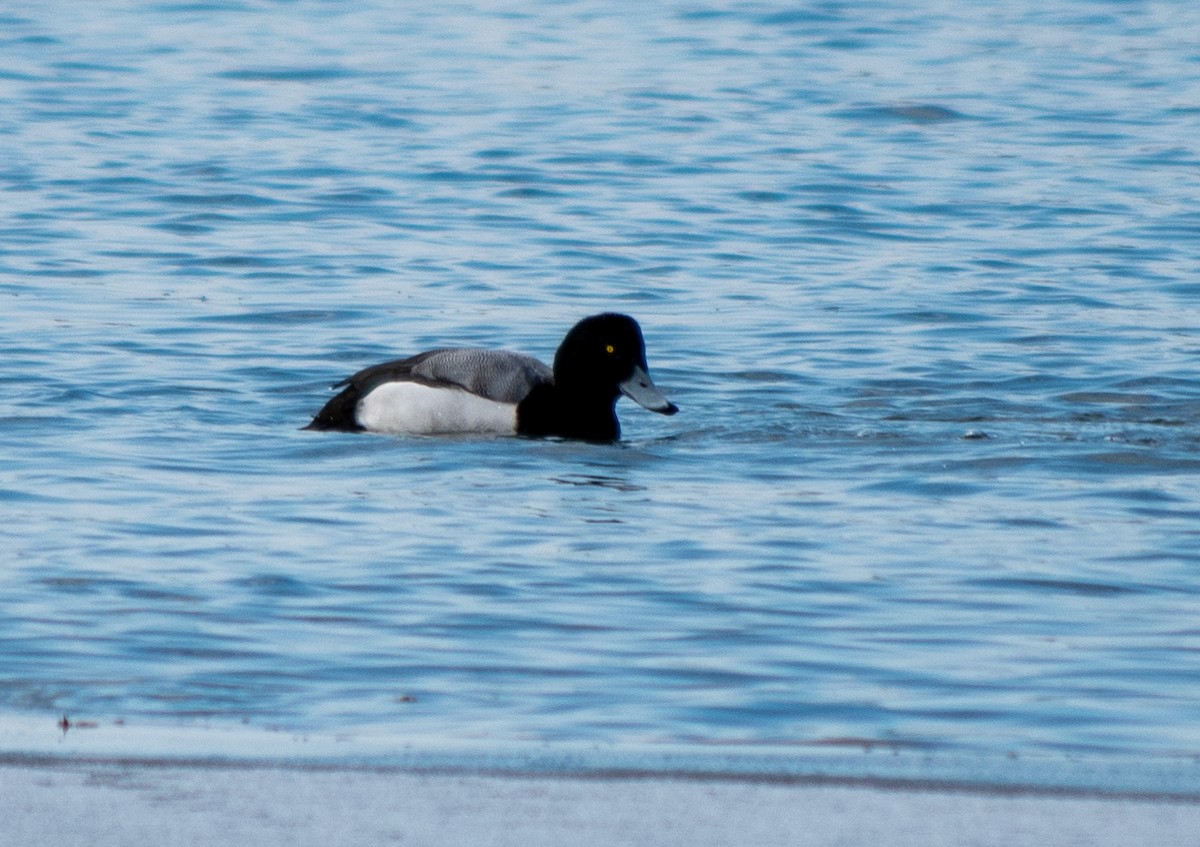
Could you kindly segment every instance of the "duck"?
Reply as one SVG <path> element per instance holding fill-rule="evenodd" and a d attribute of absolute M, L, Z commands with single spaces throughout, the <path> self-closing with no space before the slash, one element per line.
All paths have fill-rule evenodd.
<path fill-rule="evenodd" d="M 514 352 L 481 348 L 437 348 L 406 358 L 369 366 L 331 387 L 342 390 L 325 404 L 304 429 L 399 434 L 446 434 L 487 433 L 606 442 L 618 441 L 621 431 L 616 412 L 616 401 L 623 395 L 652 412 L 674 416 L 679 407 L 667 399 L 650 378 L 641 326 L 631 316 L 609 312 L 582 318 L 567 332 L 556 352 L 551 367 L 532 357 Z"/>

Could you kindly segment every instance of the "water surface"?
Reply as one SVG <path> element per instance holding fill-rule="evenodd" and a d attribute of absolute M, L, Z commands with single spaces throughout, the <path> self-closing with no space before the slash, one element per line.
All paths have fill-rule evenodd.
<path fill-rule="evenodd" d="M 958 756 L 1092 756 L 1128 762 L 1200 755 L 1200 483 L 1200 204 L 1200 57 L 1194 43 L 1200 11 L 1184 3 L 828 4 L 797 10 L 765 4 L 463 4 L 424 9 L 372 3 L 229 3 L 40 4 L 4 14 L 0 54 L 0 450 L 0 644 L 0 709 L 17 719 L 68 714 L 108 724 L 265 727 L 386 735 L 398 745 L 592 743 L 610 749 L 888 749 Z M 642 321 L 655 380 L 683 410 L 667 419 L 621 404 L 625 440 L 615 447 L 505 438 L 399 438 L 299 432 L 336 381 L 367 364 L 443 344 L 502 346 L 546 358 L 579 316 L 621 309 Z"/>

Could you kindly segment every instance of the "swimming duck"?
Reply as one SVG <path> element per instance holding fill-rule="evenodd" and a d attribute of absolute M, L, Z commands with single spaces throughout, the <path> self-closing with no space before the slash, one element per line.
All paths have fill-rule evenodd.
<path fill-rule="evenodd" d="M 475 348 L 442 348 L 365 368 L 332 387 L 343 390 L 325 404 L 305 429 L 422 434 L 471 433 L 502 433 L 532 436 L 552 436 L 601 442 L 618 440 L 621 431 L 614 407 L 621 393 L 651 411 L 672 416 L 679 408 L 667 400 L 649 377 L 641 328 L 631 316 L 606 312 L 582 319 L 569 331 L 558 348 L 552 369 L 537 359 L 513 352 Z"/>

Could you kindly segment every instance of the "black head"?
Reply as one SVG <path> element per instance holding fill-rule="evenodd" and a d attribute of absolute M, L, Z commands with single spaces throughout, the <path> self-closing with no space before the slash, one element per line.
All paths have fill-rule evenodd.
<path fill-rule="evenodd" d="M 634 366 L 646 367 L 644 343 L 640 327 L 633 319 L 623 315 L 608 313 L 585 318 L 577 323 L 567 334 L 559 346 L 554 359 L 555 383 L 563 387 L 587 384 L 597 387 L 601 386 L 615 398 L 619 392 L 618 384 L 629 377 Z"/>
<path fill-rule="evenodd" d="M 533 392 L 518 408 L 518 430 L 526 434 L 556 435 L 594 440 L 613 440 L 619 437 L 620 428 L 615 415 L 615 402 L 622 393 L 646 408 L 669 416 L 679 410 L 663 396 L 649 377 L 642 332 L 636 321 L 626 315 L 606 313 L 582 319 L 569 331 L 557 350 L 554 360 L 554 383 Z"/>

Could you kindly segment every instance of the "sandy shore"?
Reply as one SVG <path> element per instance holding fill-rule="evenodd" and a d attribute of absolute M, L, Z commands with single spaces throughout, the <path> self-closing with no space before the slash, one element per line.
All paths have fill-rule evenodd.
<path fill-rule="evenodd" d="M 15 761 L 0 762 L 0 815 L 8 845 L 182 845 L 215 847 L 377 845 L 604 845 L 846 845 L 1011 847 L 1015 845 L 1178 845 L 1200 843 L 1200 803 L 1195 798 L 1091 795 L 1083 793 L 901 787 L 874 784 L 681 777 L 424 773 L 391 768 L 180 764 L 146 761 Z"/>

